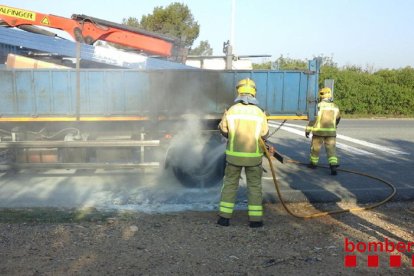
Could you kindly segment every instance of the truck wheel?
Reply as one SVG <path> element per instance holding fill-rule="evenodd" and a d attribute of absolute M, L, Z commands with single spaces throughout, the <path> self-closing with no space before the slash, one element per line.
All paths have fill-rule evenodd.
<path fill-rule="evenodd" d="M 175 176 L 183 186 L 191 188 L 205 188 L 220 185 L 224 175 L 225 163 L 225 144 L 218 135 L 213 135 L 208 139 L 206 143 L 202 144 L 193 141 L 172 147 L 169 152 L 167 158 L 167 166 L 171 168 Z"/>

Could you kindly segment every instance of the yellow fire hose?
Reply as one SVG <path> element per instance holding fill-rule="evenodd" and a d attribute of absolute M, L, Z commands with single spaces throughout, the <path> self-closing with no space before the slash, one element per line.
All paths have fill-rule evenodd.
<path fill-rule="evenodd" d="M 306 219 L 315 218 L 324 216 L 349 212 L 354 212 L 367 210 L 375 208 L 387 202 L 393 198 L 396 193 L 396 189 L 394 185 L 389 182 L 377 177 L 363 173 L 344 169 L 336 169 L 339 171 L 355 174 L 374 179 L 383 183 L 390 187 L 392 189 L 392 193 L 382 201 L 365 207 L 358 207 L 346 209 L 342 209 L 324 212 L 321 212 L 308 215 L 302 215 L 293 213 L 287 206 L 284 200 L 280 190 L 279 184 L 276 178 L 276 175 L 270 155 L 264 141 L 260 138 L 260 144 L 263 149 L 271 170 L 273 181 L 279 198 L 282 205 L 287 212 L 291 215 L 297 218 L 301 218 Z M 295 160 L 288 160 L 289 163 L 300 165 L 308 165 Z M 317 167 L 328 168 L 323 166 L 319 166 Z"/>

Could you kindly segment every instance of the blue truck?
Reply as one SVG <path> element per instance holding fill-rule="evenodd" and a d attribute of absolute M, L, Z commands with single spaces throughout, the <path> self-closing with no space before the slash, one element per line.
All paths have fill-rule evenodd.
<path fill-rule="evenodd" d="M 9 157 L 3 166 L 16 169 L 27 168 L 146 168 L 156 166 L 171 166 L 177 177 L 184 183 L 214 183 L 220 178 L 223 159 L 223 142 L 217 132 L 217 126 L 225 109 L 232 105 L 236 95 L 235 86 L 238 80 L 248 77 L 256 82 L 258 92 L 257 97 L 261 107 L 267 112 L 269 120 L 299 119 L 305 120 L 314 115 L 319 72 L 318 59 L 309 61 L 309 71 L 253 71 L 167 70 L 95 69 L 66 70 L 58 69 L 0 69 L 0 140 L 0 148 L 7 150 Z M 193 160 L 195 155 L 204 156 L 195 162 L 175 162 L 184 159 Z M 194 152 L 201 147 L 196 136 L 201 133 L 203 144 L 200 152 Z M 205 165 L 212 160 L 217 160 L 211 165 Z"/>
<path fill-rule="evenodd" d="M 58 168 L 69 169 L 112 169 L 116 168 L 133 169 L 167 168 L 186 186 L 207 186 L 216 184 L 223 176 L 225 142 L 218 132 L 217 127 L 223 113 L 233 102 L 236 95 L 235 86 L 239 80 L 248 77 L 255 81 L 257 88 L 257 98 L 262 108 L 267 112 L 269 120 L 309 120 L 315 115 L 316 99 L 319 77 L 319 59 L 310 60 L 308 70 L 203 70 L 156 59 L 140 59 L 139 63 L 125 62 L 120 65 L 125 68 L 87 69 L 82 68 L 38 69 L 0 68 L 0 153 L 0 169 Z M 101 55 L 98 59 L 94 46 L 80 45 L 76 54 L 76 43 L 0 27 L 0 46 L 3 56 L 9 52 L 19 54 L 21 49 L 36 51 L 46 48 L 60 55 L 79 58 L 99 64 L 103 60 Z"/>

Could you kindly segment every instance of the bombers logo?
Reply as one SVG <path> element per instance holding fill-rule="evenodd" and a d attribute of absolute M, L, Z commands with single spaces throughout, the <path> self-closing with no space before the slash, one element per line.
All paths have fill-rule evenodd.
<path fill-rule="evenodd" d="M 379 257 L 376 253 L 384 253 L 382 252 L 390 253 L 389 260 L 389 267 L 401 267 L 401 255 L 393 254 L 397 252 L 400 253 L 411 254 L 411 266 L 414 267 L 414 242 L 392 242 L 386 238 L 383 242 L 379 241 L 367 242 L 352 242 L 346 237 L 344 241 L 344 246 L 345 256 L 344 263 L 345 267 L 357 267 L 357 257 L 354 253 L 368 253 L 367 260 L 367 267 L 379 267 Z"/>

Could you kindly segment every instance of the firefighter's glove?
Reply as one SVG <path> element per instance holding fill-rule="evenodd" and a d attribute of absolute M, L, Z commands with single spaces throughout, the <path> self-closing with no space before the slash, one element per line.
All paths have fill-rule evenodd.
<path fill-rule="evenodd" d="M 305 137 L 308 138 L 309 138 L 310 132 L 306 131 L 305 133 Z"/>

